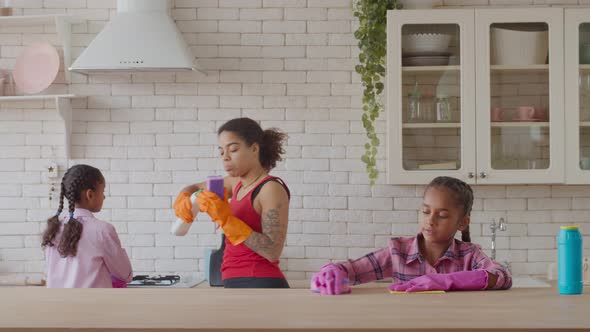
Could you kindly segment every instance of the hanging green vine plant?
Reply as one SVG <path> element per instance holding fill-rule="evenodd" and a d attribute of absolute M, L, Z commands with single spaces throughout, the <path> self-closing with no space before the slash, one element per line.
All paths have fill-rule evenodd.
<path fill-rule="evenodd" d="M 354 70 L 362 76 L 363 94 L 362 100 L 363 106 L 362 122 L 369 142 L 365 144 L 365 152 L 361 159 L 366 165 L 366 170 L 372 186 L 379 174 L 376 164 L 377 147 L 381 143 L 376 133 L 374 124 L 384 106 L 380 96 L 384 89 L 386 53 L 386 22 L 387 10 L 403 8 L 398 0 L 357 0 L 353 5 L 354 16 L 358 18 L 360 24 L 354 35 L 358 42 L 358 46 L 360 50 L 359 59 L 360 64 L 356 65 Z"/>

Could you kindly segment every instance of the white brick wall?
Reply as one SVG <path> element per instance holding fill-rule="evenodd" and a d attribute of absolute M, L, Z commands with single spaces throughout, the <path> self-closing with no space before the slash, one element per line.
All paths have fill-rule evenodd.
<path fill-rule="evenodd" d="M 354 69 L 358 52 L 353 34 L 356 25 L 348 0 L 175 0 L 172 13 L 206 74 L 198 73 L 152 73 L 73 75 L 74 85 L 63 85 L 63 74 L 51 90 L 89 95 L 75 104 L 72 141 L 73 160 L 66 162 L 61 141 L 63 127 L 51 106 L 36 102 L 2 104 L 0 110 L 0 273 L 39 274 L 43 269 L 43 255 L 39 248 L 39 234 L 44 228 L 44 219 L 52 214 L 57 204 L 47 200 L 49 185 L 42 168 L 52 159 L 63 169 L 75 163 L 88 163 L 100 168 L 107 178 L 107 201 L 98 216 L 114 223 L 138 273 L 176 273 L 196 275 L 202 272 L 204 248 L 217 246 L 220 241 L 213 224 L 201 215 L 186 237 L 173 237 L 168 232 L 174 214 L 170 207 L 178 190 L 186 184 L 223 171 L 216 154 L 216 128 L 228 119 L 245 115 L 260 120 L 263 126 L 278 126 L 289 134 L 286 159 L 274 173 L 286 179 L 292 191 L 289 231 L 281 265 L 289 278 L 305 278 L 330 259 L 343 260 L 385 245 L 388 235 L 415 235 L 423 186 L 369 186 L 359 156 L 365 141 L 360 120 L 360 83 Z M 556 258 L 555 235 L 560 224 L 579 223 L 586 234 L 590 233 L 589 186 L 477 186 L 472 228 L 473 238 L 489 251 L 490 235 L 488 224 L 492 218 L 507 217 L 509 228 L 498 236 L 498 258 L 511 260 L 514 273 L 544 274 L 547 264 Z M 54 12 L 80 14 L 90 22 L 74 27 L 73 40 L 78 53 L 95 35 L 114 11 L 116 0 L 12 0 L 17 15 Z M 0 32 L 1 64 L 11 65 L 23 46 L 35 40 L 57 40 L 52 27 L 25 27 Z M 589 5 L 587 0 L 536 1 L 471 0 L 443 0 L 444 6 L 531 5 Z M 377 123 L 379 133 L 384 133 L 384 123 Z"/>

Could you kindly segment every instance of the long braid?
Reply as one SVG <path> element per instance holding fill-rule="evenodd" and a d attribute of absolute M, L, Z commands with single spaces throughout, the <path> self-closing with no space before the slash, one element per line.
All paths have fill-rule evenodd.
<path fill-rule="evenodd" d="M 61 191 L 60 196 L 58 209 L 57 214 L 59 216 L 63 210 L 64 205 L 65 189 L 64 183 L 62 181 L 61 186 Z"/>
<path fill-rule="evenodd" d="M 425 191 L 432 187 L 439 187 L 447 189 L 451 191 L 454 195 L 456 200 L 463 210 L 463 216 L 470 216 L 473 204 L 474 198 L 473 191 L 471 187 L 465 182 L 458 179 L 452 177 L 440 176 L 433 179 L 427 187 Z M 469 227 L 468 225 L 465 230 L 461 232 L 463 242 L 471 242 Z"/>
<path fill-rule="evenodd" d="M 64 175 L 61 186 L 60 201 L 58 211 L 56 215 L 48 220 L 48 225 L 43 237 L 42 246 L 54 246 L 52 242 L 55 238 L 61 226 L 58 216 L 63 211 L 64 205 L 64 199 L 67 199 L 69 216 L 66 220 L 61 237 L 60 241 L 57 247 L 59 253 L 62 257 L 75 256 L 77 252 L 77 247 L 83 231 L 83 226 L 81 222 L 73 216 L 76 207 L 76 203 L 80 202 L 84 191 L 89 189 L 94 190 L 99 182 L 104 183 L 104 178 L 98 169 L 87 165 L 75 165 L 68 170 Z"/>
<path fill-rule="evenodd" d="M 461 232 L 461 240 L 464 242 L 471 242 L 470 234 L 469 225 L 468 225 L 465 230 Z"/>
<path fill-rule="evenodd" d="M 42 247 L 44 248 L 48 246 L 54 246 L 53 242 L 59 230 L 61 225 L 59 220 L 59 216 L 63 210 L 63 206 L 65 194 L 65 186 L 62 180 L 60 187 L 60 196 L 58 209 L 56 214 L 47 220 L 47 227 L 43 234 L 42 239 Z"/>
<path fill-rule="evenodd" d="M 69 217 L 67 222 L 64 227 L 63 235 L 58 247 L 58 251 L 62 257 L 72 256 L 76 256 L 77 250 L 77 245 L 81 236 L 83 225 L 74 217 L 75 203 L 80 200 L 81 190 L 77 189 L 81 187 L 82 181 L 82 177 L 85 175 L 83 170 L 77 172 L 67 191 L 68 205 Z"/>

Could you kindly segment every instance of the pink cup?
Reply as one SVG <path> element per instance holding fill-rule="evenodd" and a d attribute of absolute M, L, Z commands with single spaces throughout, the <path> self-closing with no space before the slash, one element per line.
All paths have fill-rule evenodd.
<path fill-rule="evenodd" d="M 494 122 L 499 122 L 503 121 L 504 110 L 499 107 L 495 107 L 491 109 L 491 121 Z"/>
<path fill-rule="evenodd" d="M 529 120 L 534 119 L 536 114 L 536 110 L 534 106 L 521 106 L 517 108 L 517 114 L 520 120 Z"/>
<path fill-rule="evenodd" d="M 535 118 L 541 121 L 548 121 L 549 119 L 549 113 L 547 108 L 537 108 L 535 112 Z"/>

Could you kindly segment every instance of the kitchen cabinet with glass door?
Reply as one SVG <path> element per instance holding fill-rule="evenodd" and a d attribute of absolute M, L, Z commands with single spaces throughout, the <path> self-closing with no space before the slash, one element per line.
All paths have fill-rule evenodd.
<path fill-rule="evenodd" d="M 566 182 L 570 184 L 590 184 L 590 9 L 565 9 L 565 114 L 566 136 Z"/>
<path fill-rule="evenodd" d="M 563 88 L 564 81 L 563 68 L 563 8 L 519 8 L 515 9 L 479 9 L 475 11 L 476 82 L 477 184 L 506 184 L 563 183 L 565 174 Z"/>
<path fill-rule="evenodd" d="M 462 179 L 470 183 L 475 183 L 475 114 L 474 29 L 474 11 L 469 9 L 450 9 L 446 10 L 394 10 L 388 12 L 387 97 L 387 182 L 395 184 L 412 184 L 427 183 L 436 176 L 444 174 Z"/>
<path fill-rule="evenodd" d="M 558 8 L 536 8 L 532 9 L 396 10 L 388 12 L 388 47 L 387 158 L 388 184 L 425 184 L 438 175 L 454 176 L 472 184 L 557 183 L 564 182 L 563 77 L 563 10 Z"/>

